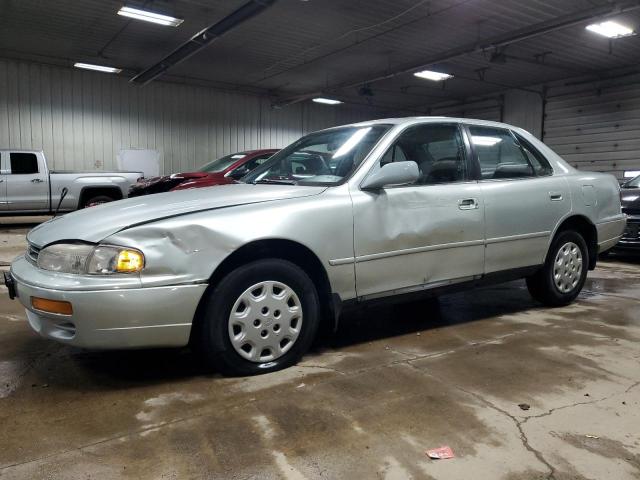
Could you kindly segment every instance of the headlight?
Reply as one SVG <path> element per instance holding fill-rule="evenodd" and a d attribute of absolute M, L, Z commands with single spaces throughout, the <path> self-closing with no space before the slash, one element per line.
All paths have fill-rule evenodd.
<path fill-rule="evenodd" d="M 37 264 L 39 268 L 63 273 L 84 274 L 98 274 L 131 273 L 139 272 L 144 266 L 144 255 L 139 250 L 115 246 L 101 245 L 95 246 L 83 244 L 55 244 L 41 250 L 38 256 Z"/>

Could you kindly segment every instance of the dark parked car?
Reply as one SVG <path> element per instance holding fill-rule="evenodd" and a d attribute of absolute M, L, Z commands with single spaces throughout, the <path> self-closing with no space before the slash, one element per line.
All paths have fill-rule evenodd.
<path fill-rule="evenodd" d="M 129 193 L 129 197 L 179 190 L 212 186 L 232 183 L 247 174 L 275 153 L 278 149 L 262 149 L 231 154 L 209 162 L 196 171 L 155 177 L 138 182 L 131 186 Z"/>
<path fill-rule="evenodd" d="M 640 249 L 640 175 L 621 185 L 621 203 L 623 213 L 627 214 L 627 224 L 623 236 L 615 248 L 617 250 L 636 249 Z"/>

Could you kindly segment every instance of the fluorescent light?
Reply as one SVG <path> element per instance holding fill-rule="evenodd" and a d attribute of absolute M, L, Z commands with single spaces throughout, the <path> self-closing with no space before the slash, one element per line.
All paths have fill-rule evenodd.
<path fill-rule="evenodd" d="M 184 19 L 181 19 L 148 11 L 130 7 L 123 6 L 117 13 L 122 16 L 128 17 L 139 20 L 145 21 L 162 25 L 176 27 L 182 23 Z"/>
<path fill-rule="evenodd" d="M 337 158 L 346 154 L 354 148 L 363 138 L 371 129 L 373 127 L 366 127 L 358 130 L 353 134 L 351 136 L 335 153 L 332 157 L 333 159 Z"/>
<path fill-rule="evenodd" d="M 91 70 L 108 73 L 121 73 L 122 69 L 111 67 L 91 64 L 76 62 L 73 67 L 84 69 Z"/>
<path fill-rule="evenodd" d="M 629 170 L 624 172 L 624 178 L 634 178 L 639 175 L 640 175 L 640 170 Z"/>
<path fill-rule="evenodd" d="M 318 103 L 326 104 L 331 105 L 335 105 L 343 103 L 343 102 L 338 100 L 326 98 L 318 97 L 319 98 L 315 98 L 311 101 Z"/>
<path fill-rule="evenodd" d="M 618 38 L 632 35 L 635 32 L 630 28 L 613 21 L 607 21 L 602 23 L 592 24 L 587 26 L 586 29 L 593 32 L 604 36 L 610 38 Z"/>
<path fill-rule="evenodd" d="M 484 146 L 493 146 L 500 142 L 501 142 L 502 139 L 497 137 L 483 136 L 472 136 L 472 140 L 475 145 Z"/>
<path fill-rule="evenodd" d="M 445 73 L 427 70 L 414 73 L 415 76 L 426 79 L 434 81 L 442 81 L 453 77 L 453 75 Z"/>

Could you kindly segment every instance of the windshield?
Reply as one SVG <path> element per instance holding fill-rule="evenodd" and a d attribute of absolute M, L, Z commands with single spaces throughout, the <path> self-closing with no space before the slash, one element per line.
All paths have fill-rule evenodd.
<path fill-rule="evenodd" d="M 203 172 L 217 173 L 223 171 L 234 163 L 246 156 L 246 153 L 239 153 L 228 155 L 212 161 L 206 164 L 196 171 Z"/>
<path fill-rule="evenodd" d="M 311 134 L 304 137 L 277 153 L 242 180 L 247 183 L 257 183 L 318 184 L 329 185 L 336 184 L 348 177 L 369 153 L 383 135 L 390 129 L 391 125 L 364 126 L 344 127 Z"/>
<path fill-rule="evenodd" d="M 634 178 L 630 180 L 623 185 L 626 188 L 640 188 L 640 175 L 639 175 Z"/>

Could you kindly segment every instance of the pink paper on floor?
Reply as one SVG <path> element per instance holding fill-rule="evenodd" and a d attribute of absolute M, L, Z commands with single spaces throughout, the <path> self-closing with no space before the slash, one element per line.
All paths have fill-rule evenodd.
<path fill-rule="evenodd" d="M 447 459 L 454 458 L 454 454 L 452 450 L 449 446 L 443 446 L 438 448 L 427 450 L 426 453 L 431 459 Z"/>

